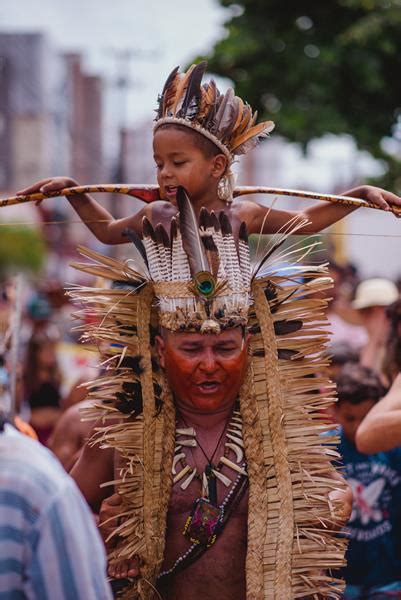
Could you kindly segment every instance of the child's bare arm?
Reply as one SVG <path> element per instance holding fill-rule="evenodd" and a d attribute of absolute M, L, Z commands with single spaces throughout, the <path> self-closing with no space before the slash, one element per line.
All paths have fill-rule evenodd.
<path fill-rule="evenodd" d="M 266 219 L 269 208 L 250 201 L 236 201 L 235 205 L 239 214 L 239 218 L 247 223 L 249 233 L 260 233 L 263 226 L 263 233 L 274 233 L 287 223 L 289 219 L 298 214 L 303 215 L 310 223 L 297 232 L 303 234 L 316 233 L 336 222 L 355 210 L 358 207 L 320 202 L 301 211 L 291 211 L 272 209 Z M 401 198 L 390 192 L 373 186 L 362 186 L 346 191 L 343 195 L 368 201 L 386 210 L 391 211 L 391 205 L 401 206 Z"/>
<path fill-rule="evenodd" d="M 356 443 L 358 450 L 364 453 L 369 454 L 390 450 L 401 445 L 401 374 L 399 374 L 394 381 L 388 393 L 376 404 L 372 408 L 362 422 L 357 431 L 356 436 Z"/>
<path fill-rule="evenodd" d="M 123 243 L 129 241 L 123 233 L 126 228 L 134 229 L 139 234 L 141 234 L 142 228 L 142 219 L 145 215 L 150 218 L 151 210 L 151 206 L 146 206 L 133 215 L 122 219 L 114 219 L 112 215 L 92 197 L 87 194 L 81 194 L 72 196 L 67 198 L 71 205 L 96 238 L 103 243 L 108 244 L 114 244 Z M 17 194 L 28 194 L 38 192 L 48 192 L 61 190 L 67 187 L 73 187 L 79 185 L 74 179 L 63 177 L 56 177 L 54 178 L 44 179 L 21 191 Z"/>

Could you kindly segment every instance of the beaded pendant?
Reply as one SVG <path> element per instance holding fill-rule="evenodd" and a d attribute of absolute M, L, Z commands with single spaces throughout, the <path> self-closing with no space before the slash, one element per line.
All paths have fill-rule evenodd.
<path fill-rule="evenodd" d="M 183 535 L 188 538 L 193 544 L 200 544 L 205 547 L 211 546 L 215 541 L 223 520 L 224 512 L 224 508 L 215 505 L 205 498 L 198 498 L 194 503 L 191 513 L 185 524 Z"/>

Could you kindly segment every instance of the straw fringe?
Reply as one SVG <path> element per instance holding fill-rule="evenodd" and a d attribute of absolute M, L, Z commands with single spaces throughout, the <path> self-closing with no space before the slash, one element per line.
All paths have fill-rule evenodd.
<path fill-rule="evenodd" d="M 311 293 L 327 287 L 327 280 L 312 270 L 303 274 L 307 279 L 307 283 L 284 287 L 285 278 L 269 277 L 269 281 L 275 285 L 277 297 L 268 302 L 265 293 L 268 280 L 255 280 L 253 287 L 255 313 L 251 314 L 250 325 L 259 325 L 261 331 L 252 338 L 252 362 L 253 382 L 263 437 L 263 452 L 256 459 L 264 473 L 268 497 L 267 511 L 268 520 L 262 515 L 249 515 L 249 520 L 255 519 L 254 529 L 249 528 L 248 545 L 254 546 L 253 535 L 265 531 L 263 546 L 263 558 L 264 598 L 282 600 L 305 597 L 326 598 L 337 598 L 341 597 L 342 583 L 328 576 L 327 570 L 343 566 L 346 541 L 337 537 L 328 495 L 330 490 L 341 487 L 341 483 L 331 477 L 335 471 L 331 461 L 339 456 L 331 446 L 337 439 L 333 436 L 322 439 L 321 434 L 333 427 L 323 419 L 321 411 L 333 402 L 332 388 L 324 375 L 315 376 L 318 369 L 322 371 L 328 365 L 322 355 L 328 339 L 324 318 L 325 300 L 306 297 Z M 301 319 L 304 327 L 293 333 L 276 336 L 274 329 L 274 322 Z M 259 598 L 259 584 L 248 581 L 247 598 Z M 284 360 L 279 358 L 280 349 L 288 354 Z M 319 393 L 324 386 L 326 393 Z"/>
<path fill-rule="evenodd" d="M 332 403 L 333 392 L 323 373 L 328 361 L 323 354 L 327 338 L 324 315 L 326 302 L 310 295 L 328 286 L 327 278 L 312 268 L 302 273 L 308 283 L 288 283 L 288 279 L 272 276 L 253 282 L 254 302 L 249 324 L 256 329 L 251 341 L 252 355 L 246 379 L 241 390 L 241 411 L 250 482 L 248 521 L 247 580 L 247 600 L 340 597 L 341 583 L 332 579 L 327 572 L 344 564 L 345 540 L 335 536 L 332 515 L 335 508 L 328 501 L 328 492 L 342 486 L 330 476 L 335 472 L 331 462 L 338 456 L 332 445 L 337 439 L 326 436 L 323 445 L 321 434 L 332 427 L 323 420 L 321 410 Z M 171 490 L 171 467 L 174 448 L 175 413 L 172 398 L 161 373 L 152 371 L 149 324 L 157 325 L 151 309 L 152 293 L 145 287 L 138 291 L 134 289 L 134 275 L 113 263 L 101 263 L 100 255 L 96 255 L 97 265 L 85 265 L 85 271 L 97 274 L 98 268 L 112 280 L 118 272 L 120 281 L 126 281 L 127 289 L 73 288 L 69 293 L 77 300 L 85 302 L 85 308 L 77 313 L 82 317 L 92 317 L 91 324 L 83 326 L 85 340 L 100 344 L 105 373 L 91 385 L 90 395 L 95 405 L 85 411 L 87 418 L 100 418 L 102 423 L 91 442 L 114 448 L 125 461 L 115 484 L 123 499 L 121 515 L 129 515 L 116 531 L 122 540 L 108 557 L 113 561 L 138 555 L 141 561 L 141 579 L 132 582 L 121 597 L 127 600 L 150 600 L 154 598 L 153 586 L 163 559 L 167 511 Z M 117 408 L 116 393 L 122 391 L 124 382 L 140 381 L 143 395 L 143 414 L 136 416 L 124 415 Z M 302 329 L 276 336 L 274 328 L 278 321 L 303 320 Z M 143 373 L 135 378 L 122 359 L 142 355 Z M 163 388 L 161 410 L 155 406 L 153 385 L 156 381 Z M 276 293 L 268 302 L 264 291 L 270 281 Z"/>

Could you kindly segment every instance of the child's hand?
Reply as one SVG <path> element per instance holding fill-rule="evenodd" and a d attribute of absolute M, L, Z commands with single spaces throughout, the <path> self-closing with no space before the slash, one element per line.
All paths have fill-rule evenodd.
<path fill-rule="evenodd" d="M 361 199 L 369 202 L 387 211 L 393 211 L 393 207 L 401 207 L 401 198 L 391 192 L 385 190 L 374 186 L 366 185 L 359 186 L 343 193 L 342 195 Z M 400 216 L 398 213 L 396 216 Z"/>
<path fill-rule="evenodd" d="M 99 528 L 108 554 L 112 553 L 120 539 L 118 535 L 110 536 L 122 522 L 120 516 L 122 508 L 122 498 L 117 492 L 103 501 L 99 514 Z M 127 577 L 137 577 L 139 574 L 139 560 L 136 555 L 129 559 L 111 559 L 108 565 L 108 575 L 113 578 L 119 579 L 123 579 Z"/>
<path fill-rule="evenodd" d="M 43 179 L 28 187 L 24 189 L 17 192 L 17 195 L 27 195 L 35 193 L 44 193 L 55 192 L 63 189 L 69 187 L 74 187 L 78 185 L 78 184 L 74 179 L 65 177 L 55 177 L 51 178 Z M 42 201 L 39 201 L 35 204 L 38 204 Z"/>

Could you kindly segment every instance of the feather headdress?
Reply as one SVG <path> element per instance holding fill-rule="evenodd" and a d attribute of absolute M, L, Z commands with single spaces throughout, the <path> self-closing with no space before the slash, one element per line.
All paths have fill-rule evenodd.
<path fill-rule="evenodd" d="M 225 94 L 220 93 L 213 80 L 202 85 L 202 79 L 207 65 L 206 61 L 191 66 L 186 73 L 180 73 L 178 67 L 173 70 L 167 79 L 162 92 L 158 100 L 158 106 L 154 131 L 164 124 L 178 124 L 191 128 L 209 139 L 224 153 L 228 160 L 229 168 L 236 155 L 244 154 L 257 145 L 258 141 L 269 134 L 273 129 L 275 124 L 271 121 L 267 121 L 256 124 L 257 112 L 253 113 L 251 107 L 235 94 L 232 88 L 228 89 Z"/>

